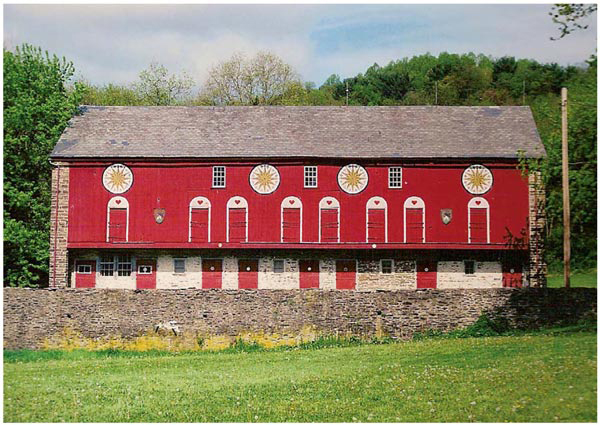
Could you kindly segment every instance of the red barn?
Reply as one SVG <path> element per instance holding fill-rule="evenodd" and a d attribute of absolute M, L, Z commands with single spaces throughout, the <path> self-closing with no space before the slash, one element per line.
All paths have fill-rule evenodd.
<path fill-rule="evenodd" d="M 310 288 L 356 290 L 544 285 L 545 267 L 542 261 L 543 195 L 537 174 L 524 175 L 519 168 L 519 157 L 538 158 L 545 154 L 529 107 L 83 107 L 64 132 L 50 157 L 54 163 L 50 286 L 147 289 L 159 288 L 282 289 Z"/>

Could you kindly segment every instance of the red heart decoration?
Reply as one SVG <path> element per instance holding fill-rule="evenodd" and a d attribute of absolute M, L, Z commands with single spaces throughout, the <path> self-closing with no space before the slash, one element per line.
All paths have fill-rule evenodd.
<path fill-rule="evenodd" d="M 379 200 L 375 200 L 374 203 L 377 205 L 379 205 L 380 201 Z"/>
<path fill-rule="evenodd" d="M 479 205 L 481 204 L 481 201 L 475 201 L 476 204 Z"/>
<path fill-rule="evenodd" d="M 237 204 L 241 203 L 240 202 L 239 198 L 238 200 L 237 198 L 234 202 Z"/>
<path fill-rule="evenodd" d="M 121 202 L 121 200 L 116 200 L 116 202 L 115 200 L 116 204 L 120 204 Z"/>
<path fill-rule="evenodd" d="M 201 205 L 203 202 L 203 200 L 199 200 L 197 201 L 198 205 Z"/>
<path fill-rule="evenodd" d="M 412 204 L 415 205 L 417 204 L 417 201 L 416 200 L 412 200 Z"/>
<path fill-rule="evenodd" d="M 331 205 L 332 203 L 332 201 L 330 200 L 328 200 L 326 201 L 328 205 Z"/>
<path fill-rule="evenodd" d="M 289 200 L 289 202 L 292 206 L 295 202 L 295 200 Z"/>

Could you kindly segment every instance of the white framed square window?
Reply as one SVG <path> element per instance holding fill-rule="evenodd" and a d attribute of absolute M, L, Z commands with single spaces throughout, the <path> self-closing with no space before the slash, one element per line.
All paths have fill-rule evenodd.
<path fill-rule="evenodd" d="M 91 265 L 87 264 L 78 264 L 77 267 L 77 273 L 80 274 L 91 274 Z"/>
<path fill-rule="evenodd" d="M 212 187 L 215 188 L 225 188 L 226 186 L 226 173 L 225 166 L 213 166 L 213 172 Z"/>
<path fill-rule="evenodd" d="M 380 262 L 380 272 L 383 274 L 392 274 L 394 269 L 394 260 L 392 259 L 381 259 Z"/>
<path fill-rule="evenodd" d="M 307 188 L 316 188 L 318 184 L 317 167 L 318 166 L 305 166 L 304 169 L 304 187 Z"/>
<path fill-rule="evenodd" d="M 388 187 L 391 188 L 402 188 L 402 167 L 389 167 L 388 172 Z"/>
<path fill-rule="evenodd" d="M 186 269 L 185 264 L 185 259 L 183 258 L 178 258 L 180 259 L 175 259 L 173 260 L 174 268 L 174 273 L 185 273 Z"/>

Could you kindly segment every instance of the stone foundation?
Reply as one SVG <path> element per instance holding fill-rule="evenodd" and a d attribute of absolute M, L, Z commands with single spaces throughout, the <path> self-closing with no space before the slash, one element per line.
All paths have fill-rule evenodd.
<path fill-rule="evenodd" d="M 483 313 L 506 318 L 514 326 L 525 328 L 573 323 L 582 318 L 595 316 L 597 307 L 596 290 L 587 288 L 469 289 L 358 292 L 352 291 L 290 290 L 256 290 L 238 291 L 216 290 L 146 290 L 142 291 L 89 289 L 83 290 L 57 290 L 4 288 L 4 349 L 41 348 L 45 339 L 60 335 L 68 329 L 87 338 L 116 337 L 133 338 L 152 331 L 156 324 L 175 321 L 183 336 L 192 337 L 207 335 L 233 336 L 245 332 L 260 332 L 296 335 L 308 326 L 313 327 L 322 335 L 351 334 L 364 336 L 387 335 L 397 338 L 408 338 L 415 332 L 430 330 L 447 330 L 470 325 Z"/>

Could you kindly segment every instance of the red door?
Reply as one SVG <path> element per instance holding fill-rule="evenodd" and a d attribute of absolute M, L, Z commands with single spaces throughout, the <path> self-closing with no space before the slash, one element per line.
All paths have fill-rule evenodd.
<path fill-rule="evenodd" d="M 210 241 L 209 240 L 208 236 L 209 232 L 208 222 L 209 214 L 209 210 L 205 208 L 201 209 L 195 208 L 191 210 L 190 234 L 191 242 L 201 243 Z"/>
<path fill-rule="evenodd" d="M 487 243 L 487 209 L 483 208 L 469 208 L 470 220 L 470 243 Z"/>
<path fill-rule="evenodd" d="M 336 260 L 336 289 L 340 289 L 345 290 L 355 289 L 356 277 L 356 260 Z"/>
<path fill-rule="evenodd" d="M 284 208 L 283 211 L 282 234 L 282 242 L 300 242 L 300 208 Z"/>
<path fill-rule="evenodd" d="M 93 260 L 89 261 L 77 260 L 75 264 L 75 288 L 95 288 L 96 270 L 96 261 Z"/>
<path fill-rule="evenodd" d="M 118 208 L 109 208 L 109 242 L 126 242 L 127 238 L 127 209 Z"/>
<path fill-rule="evenodd" d="M 314 288 L 319 288 L 319 260 L 300 260 L 299 263 L 300 276 L 299 281 L 299 286 L 301 289 Z"/>
<path fill-rule="evenodd" d="M 258 289 L 258 260 L 241 260 L 241 258 L 238 262 L 238 285 L 239 289 Z"/>
<path fill-rule="evenodd" d="M 321 215 L 321 242 L 338 242 L 338 231 L 339 227 L 338 216 L 338 209 L 321 209 L 320 213 Z"/>
<path fill-rule="evenodd" d="M 137 259 L 136 282 L 136 289 L 156 289 L 156 260 L 152 259 Z"/>
<path fill-rule="evenodd" d="M 521 264 L 518 264 L 509 262 L 502 264 L 503 280 L 503 287 L 522 287 L 522 268 Z"/>
<path fill-rule="evenodd" d="M 406 243 L 424 243 L 424 235 L 423 231 L 424 227 L 423 208 L 406 208 Z"/>
<path fill-rule="evenodd" d="M 367 242 L 372 243 L 385 243 L 385 210 L 381 209 L 369 209 L 367 216 L 368 240 Z"/>
<path fill-rule="evenodd" d="M 417 264 L 417 288 L 437 288 L 437 261 L 418 261 Z"/>
<path fill-rule="evenodd" d="M 246 208 L 229 208 L 229 242 L 246 242 Z"/>
<path fill-rule="evenodd" d="M 202 289 L 211 289 L 215 288 L 220 289 L 222 286 L 222 259 L 202 259 Z"/>

